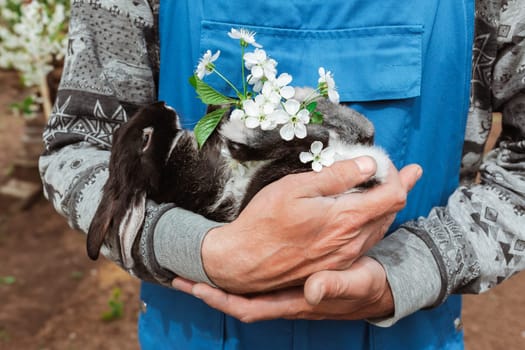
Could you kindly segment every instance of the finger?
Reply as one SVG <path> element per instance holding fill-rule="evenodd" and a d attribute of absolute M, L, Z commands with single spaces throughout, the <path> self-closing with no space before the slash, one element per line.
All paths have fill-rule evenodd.
<path fill-rule="evenodd" d="M 193 295 L 202 300 L 210 306 L 244 322 L 252 322 L 280 318 L 290 318 L 302 311 L 306 304 L 300 288 L 261 295 L 250 298 L 240 295 L 230 294 L 202 283 L 198 283 L 193 288 Z"/>
<path fill-rule="evenodd" d="M 319 304 L 323 300 L 343 298 L 343 299 L 367 302 L 375 299 L 386 282 L 386 276 L 380 264 L 376 263 L 377 266 L 374 265 L 375 260 L 365 257 L 358 260 L 349 268 L 343 271 L 322 271 L 312 274 L 305 283 L 304 290 L 304 295 L 306 300 L 309 304 L 314 306 Z"/>
<path fill-rule="evenodd" d="M 343 278 L 343 272 L 339 271 L 321 271 L 310 276 L 307 280 L 304 287 L 304 293 L 306 301 L 313 306 L 318 305 L 323 299 L 328 297 L 335 298 L 344 294 L 348 294 L 347 289 L 351 288 L 351 278 L 352 280 L 351 274 L 346 273 L 346 275 L 350 275 L 348 278 Z M 345 293 L 342 291 L 345 290 Z"/>
<path fill-rule="evenodd" d="M 422 176 L 423 170 L 418 164 L 412 164 L 405 167 L 399 171 L 399 176 L 401 184 L 403 185 L 407 192 L 411 191 L 417 182 Z"/>
<path fill-rule="evenodd" d="M 376 186 L 363 192 L 357 192 L 347 193 L 336 198 L 336 204 L 335 209 L 340 211 L 353 213 L 357 223 L 362 224 L 379 217 L 389 214 L 396 213 L 406 205 L 407 189 L 401 182 L 399 174 L 393 165 L 391 165 L 385 183 Z M 363 213 L 366 215 L 356 216 L 354 213 Z M 361 217 L 362 222 L 358 221 Z"/>
<path fill-rule="evenodd" d="M 367 156 L 364 156 L 353 159 L 336 162 L 332 166 L 323 168 L 322 172 L 310 172 L 291 175 L 286 177 L 287 181 L 294 181 L 293 188 L 300 189 L 302 196 L 305 197 L 331 196 L 340 194 L 369 180 L 375 173 L 377 166 L 373 158 Z"/>
<path fill-rule="evenodd" d="M 193 294 L 192 293 L 193 286 L 197 283 L 180 277 L 176 277 L 172 282 L 172 286 L 176 289 L 189 294 Z"/>

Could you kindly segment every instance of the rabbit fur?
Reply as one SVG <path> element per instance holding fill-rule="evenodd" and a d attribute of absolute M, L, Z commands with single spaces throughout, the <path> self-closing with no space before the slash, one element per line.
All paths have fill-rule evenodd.
<path fill-rule="evenodd" d="M 278 129 L 267 131 L 246 128 L 242 121 L 235 121 L 225 117 L 219 127 L 199 150 L 193 131 L 182 129 L 175 111 L 162 102 L 153 103 L 142 108 L 115 132 L 109 166 L 109 178 L 103 190 L 101 201 L 88 232 L 87 249 L 90 258 L 97 259 L 102 245 L 110 246 L 118 245 L 123 257 L 122 265 L 131 270 L 134 263 L 129 253 L 144 220 L 146 197 L 158 203 L 168 202 L 216 221 L 227 222 L 234 220 L 255 194 L 266 185 L 288 174 L 311 171 L 311 164 L 302 164 L 299 159 L 300 152 L 309 151 L 311 143 L 317 140 L 336 149 L 336 160 L 355 158 L 364 155 L 372 156 L 377 162 L 377 171 L 373 182 L 383 182 L 386 177 L 390 161 L 383 150 L 373 145 L 374 129 L 372 123 L 359 113 L 345 106 L 334 104 L 325 99 L 320 99 L 316 109 L 324 115 L 323 124 L 307 124 L 308 134 L 305 139 L 281 140 Z M 298 89 L 295 98 L 308 95 L 308 91 Z"/>

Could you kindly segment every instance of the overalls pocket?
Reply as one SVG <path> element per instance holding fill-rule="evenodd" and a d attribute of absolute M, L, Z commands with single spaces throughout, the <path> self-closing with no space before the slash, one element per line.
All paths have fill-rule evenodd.
<path fill-rule="evenodd" d="M 403 165 L 406 146 L 406 131 L 409 119 L 417 105 L 414 100 L 421 94 L 422 50 L 423 25 L 396 25 L 322 30 L 282 28 L 265 26 L 249 26 L 241 24 L 202 20 L 200 46 L 202 52 L 209 49 L 213 52 L 220 50 L 221 56 L 215 63 L 218 70 L 237 86 L 242 86 L 242 79 L 240 62 L 241 52 L 238 41 L 230 39 L 227 34 L 231 28 L 243 28 L 256 32 L 256 41 L 263 46 L 269 56 L 278 62 L 278 74 L 285 72 L 291 74 L 293 78 L 291 85 L 316 87 L 318 79 L 318 68 L 323 67 L 333 73 L 341 101 L 349 104 L 373 121 L 376 129 L 376 140 L 389 154 L 397 166 Z M 231 87 L 216 75 L 211 75 L 205 80 L 221 92 L 231 96 L 236 96 Z M 247 48 L 248 52 L 254 48 Z"/>

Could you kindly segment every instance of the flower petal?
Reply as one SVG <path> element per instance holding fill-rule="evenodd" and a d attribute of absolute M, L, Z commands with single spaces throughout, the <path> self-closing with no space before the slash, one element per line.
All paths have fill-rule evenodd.
<path fill-rule="evenodd" d="M 295 126 L 295 136 L 300 139 L 302 139 L 306 137 L 307 135 L 307 130 L 305 125 L 300 123 L 297 123 Z"/>
<path fill-rule="evenodd" d="M 328 147 L 321 151 L 320 156 L 320 160 L 322 165 L 325 166 L 331 166 L 335 161 L 335 149 L 332 147 Z"/>
<path fill-rule="evenodd" d="M 286 73 L 281 73 L 277 79 L 277 84 L 282 87 L 291 83 L 292 79 L 292 77 L 290 74 Z"/>
<path fill-rule="evenodd" d="M 301 122 L 305 124 L 309 123 L 310 119 L 310 112 L 309 112 L 305 109 L 303 109 L 297 113 L 297 116 Z"/>
<path fill-rule="evenodd" d="M 321 171 L 323 167 L 321 163 L 317 161 L 314 161 L 312 164 L 312 168 L 315 172 L 319 172 Z"/>
<path fill-rule="evenodd" d="M 257 128 L 260 124 L 258 117 L 248 116 L 245 121 L 246 128 L 247 127 L 253 129 L 253 128 Z"/>
<path fill-rule="evenodd" d="M 221 53 L 220 49 L 219 51 L 218 49 L 217 52 L 211 56 L 210 61 L 211 62 L 213 62 L 217 60 Z"/>
<path fill-rule="evenodd" d="M 292 99 L 288 99 L 284 105 L 285 110 L 291 115 L 295 115 L 299 110 L 300 106 L 300 103 L 296 100 Z"/>
<path fill-rule="evenodd" d="M 325 73 L 326 75 L 324 67 L 319 67 L 318 72 L 318 73 L 320 77 L 321 78 L 325 78 Z"/>
<path fill-rule="evenodd" d="M 331 102 L 335 104 L 338 104 L 340 100 L 340 97 L 337 91 L 333 89 L 329 89 L 328 93 L 328 97 Z"/>
<path fill-rule="evenodd" d="M 270 101 L 269 102 L 265 102 L 263 106 L 263 113 L 268 116 L 272 114 L 275 109 L 275 104 Z"/>
<path fill-rule="evenodd" d="M 276 125 L 276 123 L 270 118 L 265 118 L 265 119 L 261 121 L 261 129 L 266 131 L 267 130 L 271 130 L 275 129 Z"/>
<path fill-rule="evenodd" d="M 234 109 L 236 110 L 233 110 L 230 116 L 230 120 L 242 120 L 245 116 L 245 114 L 243 110 L 239 109 Z"/>
<path fill-rule="evenodd" d="M 276 110 L 272 113 L 271 118 L 275 120 L 275 122 L 279 124 L 283 124 L 288 122 L 290 118 L 290 115 L 285 111 L 281 109 L 277 110 Z"/>
<path fill-rule="evenodd" d="M 233 39 L 240 39 L 241 37 L 240 32 L 236 29 L 235 28 L 231 28 L 230 32 L 228 34 L 229 37 Z"/>
<path fill-rule="evenodd" d="M 254 78 L 259 79 L 263 77 L 264 76 L 264 72 L 260 65 L 255 65 L 251 70 L 251 74 Z"/>
<path fill-rule="evenodd" d="M 247 100 L 243 102 L 243 107 L 245 111 L 245 113 L 249 116 L 254 117 L 258 117 L 259 113 L 259 108 L 255 101 L 251 100 Z"/>
<path fill-rule="evenodd" d="M 323 148 L 323 143 L 320 141 L 314 141 L 311 145 L 310 149 L 313 154 L 316 155 L 320 154 Z"/>
<path fill-rule="evenodd" d="M 285 86 L 280 89 L 280 94 L 283 98 L 287 99 L 291 99 L 295 94 L 295 89 L 291 86 Z"/>
<path fill-rule="evenodd" d="M 334 147 L 331 147 L 329 146 L 327 147 L 321 151 L 321 156 L 331 158 L 335 158 L 335 152 L 336 154 Z"/>
<path fill-rule="evenodd" d="M 307 152 L 301 152 L 299 156 L 300 160 L 302 163 L 306 163 L 311 162 L 314 158 L 312 154 L 313 153 Z"/>
<path fill-rule="evenodd" d="M 280 129 L 280 134 L 281 138 L 287 141 L 289 141 L 293 139 L 294 137 L 294 128 L 292 124 L 290 123 L 286 124 Z"/>

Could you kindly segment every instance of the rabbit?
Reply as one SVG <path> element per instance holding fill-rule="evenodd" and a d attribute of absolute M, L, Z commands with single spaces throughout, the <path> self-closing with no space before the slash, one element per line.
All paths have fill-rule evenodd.
<path fill-rule="evenodd" d="M 181 127 L 177 113 L 163 102 L 157 102 L 142 108 L 127 122 L 114 132 L 112 150 L 109 165 L 109 178 L 103 189 L 102 198 L 89 229 L 87 239 L 87 253 L 95 261 L 104 242 L 108 246 L 117 245 L 122 253 L 124 267 L 131 269 L 134 264 L 132 257 L 124 252 L 129 252 L 144 219 L 146 198 L 159 203 L 169 202 L 218 222 L 231 222 L 261 188 L 288 174 L 310 171 L 312 166 L 299 161 L 299 152 L 308 151 L 312 142 L 317 141 L 334 148 L 338 159 L 348 159 L 363 155 L 373 156 L 377 164 L 377 172 L 370 184 L 385 181 L 390 162 L 387 154 L 380 148 L 373 145 L 374 128 L 371 122 L 362 115 L 348 107 L 334 104 L 326 99 L 319 99 L 316 109 L 324 115 L 323 124 L 308 124 L 306 138 L 286 141 L 280 137 L 278 129 L 267 131 L 246 128 L 242 120 L 235 120 L 225 117 L 219 126 L 199 150 L 194 133 Z M 296 98 L 308 95 L 308 91 L 297 89 Z"/>

